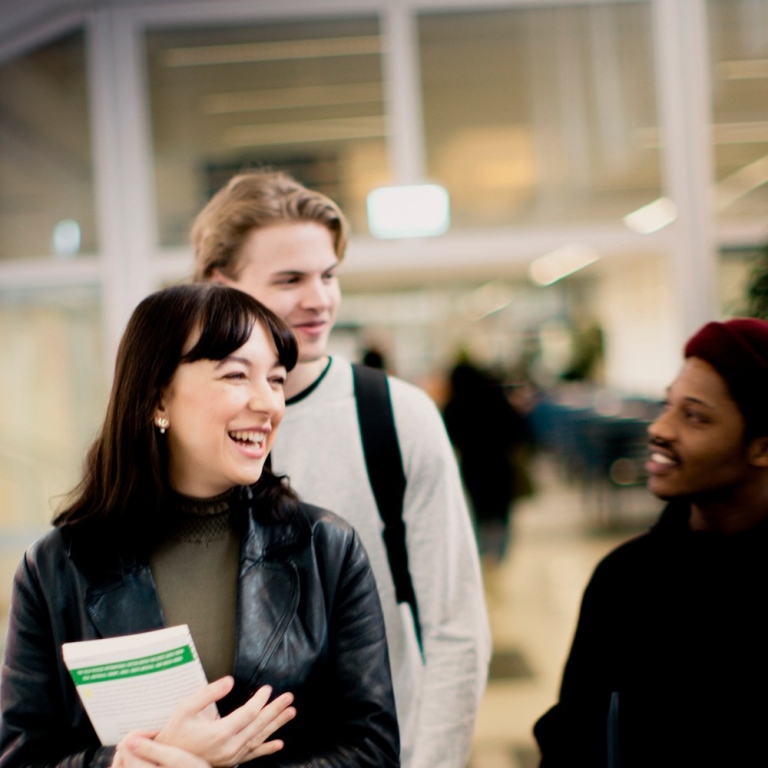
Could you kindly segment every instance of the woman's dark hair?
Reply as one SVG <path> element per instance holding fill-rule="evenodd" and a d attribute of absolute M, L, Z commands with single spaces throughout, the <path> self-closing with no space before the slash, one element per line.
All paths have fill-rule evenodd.
<path fill-rule="evenodd" d="M 239 348 L 248 340 L 255 325 L 260 325 L 273 340 L 280 363 L 289 371 L 296 365 L 298 351 L 295 338 L 282 320 L 251 296 L 236 289 L 214 284 L 196 284 L 170 287 L 148 296 L 135 309 L 126 327 L 118 349 L 113 383 L 105 419 L 99 435 L 88 452 L 82 481 L 71 493 L 65 506 L 54 519 L 55 526 L 73 526 L 87 522 L 104 524 L 129 539 L 152 538 L 152 532 L 163 527 L 162 503 L 168 491 L 168 456 L 166 443 L 155 428 L 154 415 L 161 396 L 179 365 L 204 359 L 221 360 Z M 285 483 L 266 469 L 253 490 L 253 504 L 280 519 L 295 505 L 296 497 Z M 193 347 L 184 354 L 184 348 L 193 334 L 200 333 Z"/>

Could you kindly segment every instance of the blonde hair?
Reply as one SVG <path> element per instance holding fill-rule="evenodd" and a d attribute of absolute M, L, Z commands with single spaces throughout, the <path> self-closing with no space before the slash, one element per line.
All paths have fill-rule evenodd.
<path fill-rule="evenodd" d="M 286 172 L 264 169 L 236 175 L 216 193 L 196 217 L 191 230 L 191 238 L 195 261 L 194 280 L 201 281 L 208 280 L 216 269 L 232 280 L 238 279 L 240 267 L 238 256 L 242 245 L 252 230 L 278 223 L 293 222 L 316 222 L 326 227 L 331 233 L 335 252 L 339 260 L 343 259 L 348 237 L 348 224 L 338 205 L 325 195 L 305 187 Z"/>

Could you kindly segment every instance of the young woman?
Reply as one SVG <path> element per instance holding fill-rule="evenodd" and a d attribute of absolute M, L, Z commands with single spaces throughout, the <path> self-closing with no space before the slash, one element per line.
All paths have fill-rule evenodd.
<path fill-rule="evenodd" d="M 398 766 L 399 743 L 382 616 L 368 560 L 353 529 L 331 513 L 299 502 L 287 484 L 264 466 L 284 409 L 283 382 L 298 357 L 294 338 L 281 320 L 245 293 L 218 285 L 175 286 L 147 297 L 132 314 L 118 351 L 114 381 L 103 429 L 88 454 L 84 478 L 54 522 L 56 528 L 28 549 L 15 577 L 1 687 L 0 764 L 4 766 L 130 767 L 146 763 L 229 768 L 253 760 L 257 766 Z M 170 720 L 147 744 L 146 735 L 131 734 L 118 745 L 100 745 L 61 658 L 61 643 L 140 632 L 188 623 L 210 685 L 181 703 Z M 216 701 L 221 718 L 206 716 Z"/>

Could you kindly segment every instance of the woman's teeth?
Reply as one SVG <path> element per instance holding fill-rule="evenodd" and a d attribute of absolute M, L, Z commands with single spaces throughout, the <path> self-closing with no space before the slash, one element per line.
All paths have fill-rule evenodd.
<path fill-rule="evenodd" d="M 661 464 L 670 465 L 677 463 L 672 459 L 662 454 L 658 453 L 652 453 L 650 458 L 653 462 Z"/>
<path fill-rule="evenodd" d="M 230 437 L 235 441 L 249 444 L 262 445 L 265 439 L 265 435 L 263 432 L 253 431 L 234 431 L 229 433 Z"/>

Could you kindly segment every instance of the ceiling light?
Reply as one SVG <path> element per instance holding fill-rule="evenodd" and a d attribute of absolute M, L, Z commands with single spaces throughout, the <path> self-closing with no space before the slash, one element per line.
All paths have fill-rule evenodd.
<path fill-rule="evenodd" d="M 550 285 L 571 274 L 597 261 L 600 257 L 599 252 L 590 246 L 579 244 L 569 244 L 537 258 L 529 266 L 529 276 L 534 283 L 541 286 Z"/>
<path fill-rule="evenodd" d="M 244 43 L 171 48 L 162 53 L 162 64 L 167 67 L 195 66 L 310 59 L 378 54 L 381 52 L 381 39 L 378 35 L 353 37 Z"/>
<path fill-rule="evenodd" d="M 54 254 L 60 258 L 67 258 L 75 256 L 79 253 L 81 242 L 81 230 L 78 222 L 70 219 L 66 219 L 58 222 L 54 227 L 52 235 L 52 246 Z"/>
<path fill-rule="evenodd" d="M 368 222 L 370 233 L 376 238 L 399 238 L 433 236 L 442 234 L 448 230 L 450 222 L 450 208 L 448 192 L 441 186 L 434 184 L 421 184 L 378 188 L 369 193 L 367 200 Z"/>
<path fill-rule="evenodd" d="M 768 121 L 756 121 L 725 123 L 712 123 L 711 128 L 711 142 L 718 146 L 748 144 L 759 144 L 768 143 Z M 635 141 L 638 148 L 646 150 L 661 148 L 661 135 L 658 127 L 648 127 L 635 130 Z"/>
<path fill-rule="evenodd" d="M 744 60 L 733 60 L 720 62 L 717 66 L 717 70 L 720 77 L 727 80 L 759 79 L 768 78 L 768 59 L 748 59 Z"/>
<path fill-rule="evenodd" d="M 721 180 L 716 186 L 716 205 L 718 212 L 723 210 L 758 187 L 768 183 L 768 155 L 767 155 L 743 167 Z"/>
<path fill-rule="evenodd" d="M 208 114 L 220 114 L 251 111 L 260 111 L 346 104 L 376 103 L 382 101 L 382 86 L 380 82 L 357 83 L 334 85 L 269 89 L 219 93 L 207 95 L 202 101 L 202 111 Z"/>
<path fill-rule="evenodd" d="M 464 313 L 470 320 L 477 321 L 496 313 L 510 305 L 514 297 L 511 287 L 507 284 L 496 281 L 491 281 L 477 288 L 460 299 L 460 307 Z"/>
<path fill-rule="evenodd" d="M 378 138 L 386 135 L 386 124 L 382 115 L 373 115 L 354 118 L 337 118 L 300 122 L 234 126 L 223 133 L 223 142 L 226 146 L 235 147 L 265 146 L 287 144 L 312 143 L 330 141 L 344 141 L 367 138 Z"/>
<path fill-rule="evenodd" d="M 671 199 L 663 197 L 650 203 L 623 217 L 624 222 L 631 230 L 643 234 L 649 234 L 659 230 L 673 222 L 677 217 L 677 208 Z"/>

